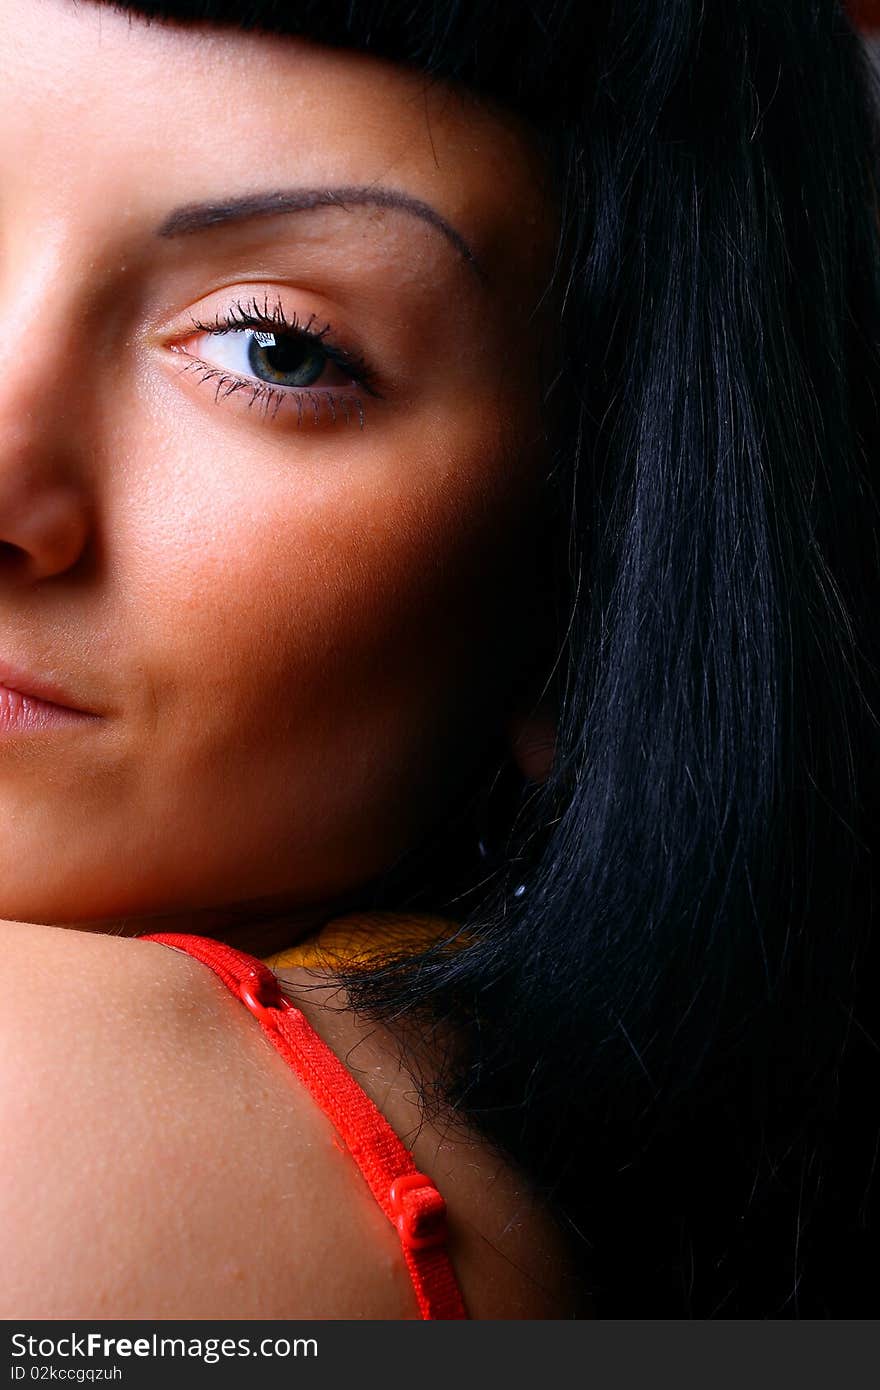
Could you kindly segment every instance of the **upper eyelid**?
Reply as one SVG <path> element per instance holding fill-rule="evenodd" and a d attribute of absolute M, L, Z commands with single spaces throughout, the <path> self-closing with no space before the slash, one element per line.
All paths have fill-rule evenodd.
<path fill-rule="evenodd" d="M 200 323 L 195 326 L 205 331 L 220 333 L 238 329 L 244 332 L 252 320 L 260 320 L 288 331 L 303 331 L 319 339 L 331 330 L 331 326 L 328 321 L 318 333 L 311 327 L 317 320 L 317 315 L 311 312 L 305 323 L 301 323 L 295 309 L 289 318 L 278 297 L 270 310 L 268 293 L 264 293 L 262 307 L 254 295 L 246 304 L 240 299 L 234 299 L 231 304 L 227 303 L 225 318 L 220 310 L 216 312 L 214 323 L 206 325 Z M 190 321 L 195 322 L 190 313 Z"/>

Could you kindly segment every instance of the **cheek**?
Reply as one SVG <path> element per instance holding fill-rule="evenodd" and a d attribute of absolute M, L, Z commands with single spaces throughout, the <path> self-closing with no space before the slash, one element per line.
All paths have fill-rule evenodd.
<path fill-rule="evenodd" d="M 371 872 L 400 851 L 480 744 L 480 699 L 489 699 L 491 640 L 506 592 L 511 532 L 520 503 L 518 484 L 504 453 L 477 418 L 441 449 L 432 441 L 450 438 L 449 424 L 400 436 L 393 447 L 370 445 L 365 431 L 347 451 L 292 444 L 288 459 L 236 458 L 219 474 L 201 459 L 141 495 L 141 507 L 129 516 L 128 570 L 121 549 L 115 572 L 126 576 L 127 631 L 138 635 L 128 660 L 144 677 L 131 735 L 139 796 L 163 822 L 204 826 L 205 847 L 233 843 L 254 882 L 230 884 L 227 892 L 279 891 L 290 873 L 327 891 L 336 879 Z M 121 548 L 127 531 L 116 528 Z"/>
<path fill-rule="evenodd" d="M 154 636 L 150 661 L 154 674 L 168 690 L 210 689 L 215 700 L 243 705 L 320 688 L 326 692 L 347 673 L 371 671 L 378 682 L 400 669 L 418 684 L 417 654 L 431 652 L 438 669 L 431 674 L 436 681 L 455 654 L 464 655 L 496 602 L 506 537 L 503 514 L 492 502 L 483 454 L 465 454 L 451 466 L 427 468 L 414 452 L 397 471 L 364 456 L 350 466 L 262 477 L 244 493 L 216 487 L 213 496 L 203 488 L 160 499 L 154 527 L 140 532 L 131 604 L 140 607 L 138 630 Z"/>

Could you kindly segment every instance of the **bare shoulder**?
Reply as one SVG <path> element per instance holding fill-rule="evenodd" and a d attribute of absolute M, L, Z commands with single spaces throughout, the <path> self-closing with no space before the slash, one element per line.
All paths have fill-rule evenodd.
<path fill-rule="evenodd" d="M 158 944 L 51 927 L 2 922 L 0 929 L 4 994 L 0 1023 L 0 1224 L 6 1256 L 0 1282 L 0 1318 L 413 1318 L 415 1304 L 395 1231 L 370 1196 L 352 1159 L 337 1145 L 332 1128 L 248 1013 L 206 966 Z M 453 1232 L 452 1254 L 471 1313 L 479 1317 L 567 1317 L 563 1253 L 542 1213 L 517 1188 L 518 1181 L 474 1142 L 450 1143 L 426 1130 L 410 1146 L 449 1201 Z M 386 1088 L 384 1111 L 400 1134 L 411 1121 L 404 1082 L 391 1083 L 394 1045 L 375 1034 L 339 1035 L 356 1023 L 314 1001 L 305 1010 L 341 1056 L 358 1040 L 370 1060 L 364 1076 L 346 1059 L 365 1090 Z"/>
<path fill-rule="evenodd" d="M 402 1318 L 412 1316 L 406 1270 L 399 1268 L 394 1230 L 358 1189 L 359 1175 L 333 1143 L 329 1127 L 249 1014 L 206 966 L 158 944 L 62 929 L 9 924 L 0 928 L 4 983 L 0 1028 L 0 1218 L 5 1247 L 0 1286 L 0 1316 L 11 1318 L 246 1318 L 339 1317 Z"/>

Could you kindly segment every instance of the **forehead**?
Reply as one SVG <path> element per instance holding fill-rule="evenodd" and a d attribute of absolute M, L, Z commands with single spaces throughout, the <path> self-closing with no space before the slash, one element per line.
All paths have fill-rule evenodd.
<path fill-rule="evenodd" d="M 171 207 L 285 187 L 376 186 L 399 190 L 437 210 L 488 266 L 520 271 L 544 256 L 552 237 L 553 215 L 542 163 L 527 130 L 511 115 L 445 84 L 431 83 L 422 74 L 354 51 L 329 49 L 306 40 L 203 25 L 151 24 L 91 0 L 4 0 L 0 13 L 0 164 L 8 204 L 48 225 L 54 218 L 88 223 L 161 221 Z M 391 216 L 398 234 L 416 236 L 415 220 Z M 388 218 L 388 208 L 368 211 L 373 220 Z"/>

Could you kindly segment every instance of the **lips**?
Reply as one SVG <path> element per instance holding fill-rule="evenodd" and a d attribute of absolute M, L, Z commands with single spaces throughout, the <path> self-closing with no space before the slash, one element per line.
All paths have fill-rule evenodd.
<path fill-rule="evenodd" d="M 0 660 L 0 712 L 21 712 L 22 704 L 33 707 L 42 706 L 49 710 L 84 715 L 94 715 L 93 711 L 86 709 L 78 699 L 51 681 Z"/>

